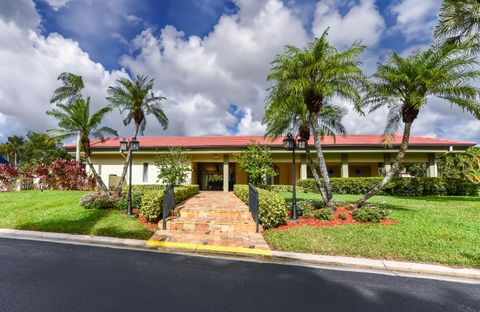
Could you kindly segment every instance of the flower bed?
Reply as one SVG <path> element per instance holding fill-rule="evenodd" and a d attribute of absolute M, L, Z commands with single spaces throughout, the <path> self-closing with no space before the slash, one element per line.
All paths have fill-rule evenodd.
<path fill-rule="evenodd" d="M 327 227 L 349 225 L 353 224 L 356 225 L 360 225 L 373 224 L 371 223 L 358 222 L 354 220 L 353 221 L 352 212 L 345 207 L 337 207 L 336 211 L 331 221 L 325 221 L 312 217 L 299 217 L 297 221 L 288 220 L 287 224 L 274 228 L 274 230 L 282 230 L 290 228 L 302 226 Z M 383 219 L 378 223 L 385 225 L 397 224 L 398 222 L 394 220 L 390 219 Z M 338 217 L 343 214 L 347 217 L 344 219 Z"/>

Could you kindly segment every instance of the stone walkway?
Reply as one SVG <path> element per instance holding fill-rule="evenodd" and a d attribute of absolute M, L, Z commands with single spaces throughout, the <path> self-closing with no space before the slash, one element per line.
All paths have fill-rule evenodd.
<path fill-rule="evenodd" d="M 270 250 L 261 233 L 256 233 L 255 230 L 256 225 L 246 205 L 232 193 L 216 191 L 203 191 L 175 207 L 174 216 L 169 219 L 167 223 L 167 230 L 160 230 L 155 233 L 150 240 L 156 241 L 182 243 L 215 246 Z"/>

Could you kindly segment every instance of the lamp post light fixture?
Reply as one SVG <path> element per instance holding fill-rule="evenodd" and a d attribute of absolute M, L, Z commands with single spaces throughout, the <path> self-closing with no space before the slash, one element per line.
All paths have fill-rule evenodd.
<path fill-rule="evenodd" d="M 133 151 L 138 151 L 139 149 L 139 141 L 135 139 L 137 137 L 133 137 L 129 142 L 125 140 L 120 141 L 120 152 L 124 152 L 128 151 L 129 155 L 129 187 L 128 191 L 127 208 L 127 215 L 133 215 L 132 208 L 132 167 Z"/>
<path fill-rule="evenodd" d="M 292 152 L 292 204 L 290 220 L 297 220 L 297 212 L 296 191 L 296 168 L 295 151 L 298 149 L 305 149 L 307 146 L 307 140 L 301 136 L 298 135 L 294 137 L 292 133 L 288 133 L 283 141 L 283 147 L 287 150 Z"/>

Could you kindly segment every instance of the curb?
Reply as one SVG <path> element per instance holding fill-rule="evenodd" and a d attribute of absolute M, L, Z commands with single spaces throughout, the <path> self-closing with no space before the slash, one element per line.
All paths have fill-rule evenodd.
<path fill-rule="evenodd" d="M 224 256 L 229 256 L 230 259 L 245 260 L 245 257 L 254 258 L 262 257 L 267 262 L 284 264 L 301 265 L 314 265 L 323 267 L 327 269 L 333 269 L 359 271 L 407 276 L 424 277 L 438 279 L 449 279 L 463 280 L 475 283 L 480 283 L 480 269 L 460 268 L 455 268 L 439 265 L 386 260 L 351 257 L 320 255 L 244 248 L 168 242 L 148 240 L 128 239 L 109 237 L 74 234 L 5 229 L 0 229 L 0 238 L 8 238 L 45 241 L 63 243 L 139 249 L 155 251 L 162 250 L 172 253 L 180 251 L 194 255 L 205 254 Z"/>
<path fill-rule="evenodd" d="M 289 262 L 300 262 L 312 264 L 354 269 L 382 271 L 386 271 L 396 275 L 404 276 L 413 275 L 438 276 L 463 279 L 474 280 L 480 284 L 480 269 L 460 268 L 455 268 L 439 265 L 409 262 L 351 257 L 308 254 L 277 251 L 272 251 L 272 258 Z"/>

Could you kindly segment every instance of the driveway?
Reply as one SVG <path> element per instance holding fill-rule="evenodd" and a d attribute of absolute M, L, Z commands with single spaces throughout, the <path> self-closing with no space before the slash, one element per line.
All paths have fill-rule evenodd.
<path fill-rule="evenodd" d="M 480 311 L 480 285 L 467 284 L 373 274 L 328 270 L 305 267 L 218 259 L 142 251 L 20 240 L 0 239 L 0 311 L 316 311 Z"/>

